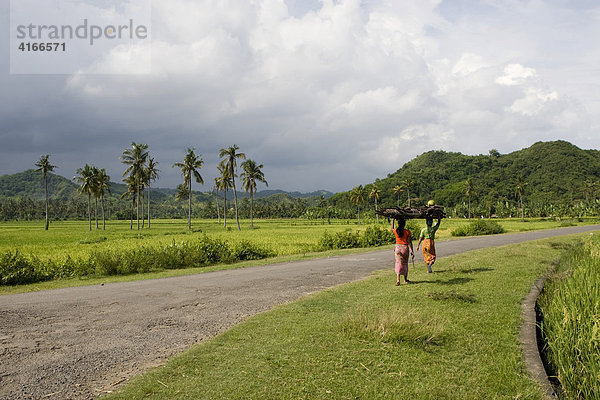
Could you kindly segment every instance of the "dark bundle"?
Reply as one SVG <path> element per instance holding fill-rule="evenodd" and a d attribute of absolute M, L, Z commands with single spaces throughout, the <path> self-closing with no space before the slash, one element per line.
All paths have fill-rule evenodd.
<path fill-rule="evenodd" d="M 388 208 L 376 211 L 376 214 L 381 215 L 388 218 L 397 219 L 428 219 L 426 218 L 439 219 L 447 217 L 442 206 L 428 206 L 428 207 L 410 208 L 406 207 L 402 207 Z"/>

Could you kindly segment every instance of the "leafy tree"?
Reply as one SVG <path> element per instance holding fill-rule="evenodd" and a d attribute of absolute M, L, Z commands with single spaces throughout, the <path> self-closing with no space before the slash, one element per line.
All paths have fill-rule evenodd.
<path fill-rule="evenodd" d="M 140 229 L 139 212 L 139 205 L 141 194 L 141 189 L 144 184 L 145 178 L 145 165 L 148 158 L 148 145 L 139 143 L 132 142 L 131 147 L 125 150 L 124 151 L 120 158 L 122 163 L 128 165 L 128 166 L 123 175 L 124 178 L 128 173 L 132 176 L 138 186 L 136 199 L 137 201 L 137 218 L 138 230 Z"/>
<path fill-rule="evenodd" d="M 375 183 L 372 187 L 370 194 L 369 192 L 369 197 L 374 199 L 375 205 L 375 210 L 377 213 L 378 209 L 378 200 L 380 199 L 381 195 L 381 191 Z M 378 224 L 378 218 L 379 214 L 376 214 L 376 218 Z"/>
<path fill-rule="evenodd" d="M 502 155 L 501 154 L 497 149 L 492 149 L 490 150 L 489 151 L 489 155 L 492 157 L 497 159 L 498 158 Z"/>
<path fill-rule="evenodd" d="M 45 195 L 45 230 L 49 229 L 48 199 L 48 180 L 47 178 L 48 172 L 51 172 L 57 167 L 49 162 L 49 154 L 40 156 L 40 158 L 35 164 L 38 168 L 35 172 L 42 172 L 44 181 Z"/>
<path fill-rule="evenodd" d="M 350 200 L 353 204 L 357 206 L 358 212 L 358 222 L 360 225 L 360 206 L 364 204 L 366 201 L 367 196 L 367 192 L 365 188 L 361 185 L 359 185 L 351 190 L 350 193 Z"/>
<path fill-rule="evenodd" d="M 407 192 L 407 206 L 410 207 L 411 207 L 411 201 L 410 190 L 413 186 L 414 185 L 414 181 L 412 177 L 408 177 L 404 179 L 403 184 L 403 185 Z"/>
<path fill-rule="evenodd" d="M 184 180 L 185 187 L 189 193 L 188 200 L 188 228 L 191 229 L 191 215 L 192 193 L 192 175 L 197 183 L 204 184 L 203 178 L 201 176 L 198 171 L 203 165 L 203 161 L 200 155 L 195 155 L 195 148 L 188 148 L 183 162 L 173 164 L 173 167 L 177 167 L 181 169 Z"/>
<path fill-rule="evenodd" d="M 251 227 L 253 227 L 253 197 L 256 190 L 256 182 L 263 182 L 267 187 L 268 184 L 264 177 L 264 173 L 262 172 L 263 164 L 257 165 L 255 161 L 248 159 L 241 164 L 241 166 L 244 171 L 241 175 L 243 182 L 243 189 L 250 193 L 250 207 L 251 223 Z"/>
<path fill-rule="evenodd" d="M 234 197 L 235 205 L 236 219 L 238 230 L 241 230 L 239 222 L 238 211 L 237 193 L 235 183 L 235 179 L 237 167 L 237 159 L 245 159 L 246 157 L 244 153 L 238 153 L 239 147 L 235 144 L 227 149 L 224 148 L 220 150 L 219 157 L 223 158 L 222 162 L 228 171 L 232 181 Z"/>
<path fill-rule="evenodd" d="M 79 184 L 79 193 L 86 194 L 88 195 L 88 210 L 89 230 L 91 231 L 92 227 L 91 222 L 91 197 L 95 191 L 95 177 L 93 167 L 87 164 L 82 168 L 76 170 L 77 175 L 73 178 L 75 182 Z"/>

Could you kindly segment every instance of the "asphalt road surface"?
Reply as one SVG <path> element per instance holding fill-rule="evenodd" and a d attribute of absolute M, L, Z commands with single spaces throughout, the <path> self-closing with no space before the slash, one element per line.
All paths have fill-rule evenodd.
<path fill-rule="evenodd" d="M 0 399 L 88 399 L 113 390 L 121 383 L 153 366 L 161 365 L 170 357 L 205 339 L 212 337 L 252 315 L 268 310 L 274 306 L 326 288 L 366 277 L 373 271 L 388 268 L 393 269 L 394 257 L 391 250 L 379 250 L 360 254 L 292 262 L 163 279 L 118 283 L 0 296 Z M 438 255 L 442 257 L 467 251 L 574 233 L 600 230 L 600 225 L 593 225 L 523 233 L 471 238 L 436 243 Z"/>

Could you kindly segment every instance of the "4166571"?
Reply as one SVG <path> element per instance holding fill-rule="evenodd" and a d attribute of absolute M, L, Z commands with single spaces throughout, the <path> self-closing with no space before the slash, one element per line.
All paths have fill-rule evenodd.
<path fill-rule="evenodd" d="M 66 51 L 66 43 L 53 43 L 49 42 L 45 43 L 27 42 L 21 42 L 18 49 L 24 52 L 55 52 L 62 51 L 62 52 Z"/>

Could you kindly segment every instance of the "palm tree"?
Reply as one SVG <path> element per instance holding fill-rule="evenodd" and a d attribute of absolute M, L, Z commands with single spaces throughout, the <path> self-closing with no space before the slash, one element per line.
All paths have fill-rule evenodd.
<path fill-rule="evenodd" d="M 403 182 L 403 185 L 407 192 L 407 205 L 410 209 L 411 205 L 411 201 L 410 190 L 414 183 L 412 178 L 408 177 L 409 178 L 405 178 Z"/>
<path fill-rule="evenodd" d="M 148 228 L 150 228 L 150 221 L 151 217 L 150 206 L 150 200 L 151 182 L 153 182 L 159 178 L 158 172 L 160 171 L 157 168 L 158 162 L 154 162 L 154 158 L 149 158 L 148 163 L 145 169 L 145 179 L 148 189 Z"/>
<path fill-rule="evenodd" d="M 366 189 L 361 185 L 359 185 L 351 190 L 350 193 L 350 201 L 357 206 L 358 210 L 358 224 L 360 224 L 360 206 L 365 203 L 367 195 Z"/>
<path fill-rule="evenodd" d="M 148 145 L 139 143 L 132 142 L 131 147 L 125 150 L 120 158 L 122 163 L 128 165 L 128 167 L 123 174 L 123 178 L 128 174 L 133 177 L 138 187 L 136 199 L 137 203 L 137 218 L 138 230 L 140 229 L 139 222 L 139 205 L 141 189 L 139 188 L 143 185 L 144 179 L 144 169 L 148 156 Z"/>
<path fill-rule="evenodd" d="M 45 189 L 45 213 L 46 219 L 45 226 L 45 230 L 48 230 L 49 226 L 48 203 L 48 187 L 47 176 L 48 172 L 52 172 L 56 166 L 50 164 L 49 159 L 49 154 L 40 156 L 40 160 L 35 163 L 35 166 L 37 166 L 36 172 L 42 172 L 44 181 Z"/>
<path fill-rule="evenodd" d="M 473 181 L 471 177 L 469 177 L 465 182 L 465 194 L 468 200 L 468 219 L 470 222 L 471 216 L 470 207 L 471 201 L 471 197 L 473 193 L 474 189 L 474 185 Z"/>
<path fill-rule="evenodd" d="M 217 210 L 218 222 L 220 225 L 221 220 L 219 203 L 218 194 L 220 189 L 219 188 L 219 178 L 217 177 L 214 178 L 215 185 L 214 185 L 212 190 L 214 191 L 216 198 L 216 206 Z"/>
<path fill-rule="evenodd" d="M 369 197 L 372 198 L 374 198 L 375 204 L 375 210 L 377 213 L 378 209 L 378 200 L 380 199 L 381 195 L 381 190 L 374 184 L 372 187 L 370 194 L 369 192 Z M 376 218 L 378 224 L 378 215 L 376 212 Z"/>
<path fill-rule="evenodd" d="M 250 193 L 250 203 L 251 227 L 253 227 L 253 196 L 256 190 L 256 183 L 257 181 L 265 183 L 266 187 L 268 184 L 261 169 L 263 168 L 263 164 L 257 165 L 255 161 L 249 159 L 240 164 L 244 171 L 241 175 L 243 182 L 243 189 Z"/>
<path fill-rule="evenodd" d="M 188 148 L 183 162 L 173 164 L 173 167 L 177 167 L 181 169 L 184 180 L 184 185 L 189 193 L 188 200 L 188 228 L 191 229 L 191 215 L 192 193 L 192 175 L 197 183 L 204 184 L 203 178 L 201 176 L 198 171 L 203 165 L 203 161 L 200 155 L 195 155 L 195 148 Z"/>
<path fill-rule="evenodd" d="M 95 168 L 95 193 L 96 197 L 100 197 L 101 203 L 101 208 L 103 224 L 103 230 L 105 230 L 105 219 L 104 198 L 106 193 L 111 193 L 110 188 L 110 176 L 107 175 L 105 169 L 99 169 Z"/>
<path fill-rule="evenodd" d="M 229 170 L 226 167 L 222 161 L 217 167 L 219 171 L 220 175 L 215 180 L 218 190 L 222 190 L 224 193 L 224 212 L 223 210 L 224 218 L 224 226 L 226 229 L 227 199 L 227 189 L 233 187 L 232 181 Z"/>
<path fill-rule="evenodd" d="M 79 193 L 86 193 L 88 196 L 88 210 L 89 230 L 91 231 L 92 227 L 91 222 L 91 197 L 94 192 L 95 188 L 94 183 L 95 179 L 93 167 L 87 164 L 82 168 L 76 170 L 77 175 L 72 178 L 81 186 L 78 189 Z"/>
<path fill-rule="evenodd" d="M 398 185 L 396 185 L 393 189 L 394 194 L 397 196 L 397 206 L 399 206 L 400 202 L 400 194 L 403 193 L 404 189 L 402 186 Z"/>
<path fill-rule="evenodd" d="M 232 182 L 234 197 L 235 205 L 236 219 L 238 230 L 241 230 L 239 222 L 238 212 L 237 195 L 235 183 L 235 179 L 237 166 L 237 159 L 245 159 L 246 157 L 244 153 L 236 153 L 239 148 L 235 143 L 234 145 L 226 149 L 220 149 L 219 157 L 223 158 L 222 162 L 229 171 Z"/>
<path fill-rule="evenodd" d="M 133 211 L 135 206 L 138 188 L 137 184 L 133 176 L 128 176 L 122 180 L 126 183 L 127 189 L 121 196 L 121 199 L 128 197 L 131 197 L 132 201 L 130 213 L 130 229 L 134 228 L 133 227 Z"/>
<path fill-rule="evenodd" d="M 520 173 L 517 177 L 517 180 L 515 186 L 515 194 L 518 194 L 520 203 L 521 215 L 521 219 L 523 223 L 524 221 L 524 213 L 522 197 L 523 197 L 524 190 L 527 185 L 527 184 L 524 180 L 523 176 Z"/>

